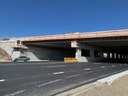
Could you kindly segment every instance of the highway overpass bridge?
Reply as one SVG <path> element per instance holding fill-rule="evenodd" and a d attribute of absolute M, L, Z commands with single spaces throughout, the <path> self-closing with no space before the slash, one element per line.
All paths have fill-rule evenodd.
<path fill-rule="evenodd" d="M 60 61 L 64 60 L 65 57 L 72 57 L 77 59 L 79 63 L 80 62 L 91 62 L 95 61 L 116 62 L 126 62 L 126 61 L 128 57 L 128 30 L 112 30 L 110 31 L 106 31 L 83 33 L 77 33 L 79 32 L 73 33 L 63 34 L 59 35 L 45 36 L 29 37 L 19 38 L 14 40 L 14 42 L 16 43 L 12 44 L 13 52 L 10 53 L 10 55 L 13 59 L 14 58 L 20 55 L 26 55 L 30 57 L 31 59 L 36 61 L 39 60 L 56 60 Z"/>

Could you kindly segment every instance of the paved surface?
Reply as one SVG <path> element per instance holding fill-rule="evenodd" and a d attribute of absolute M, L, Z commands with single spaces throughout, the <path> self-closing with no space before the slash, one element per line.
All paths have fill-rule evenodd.
<path fill-rule="evenodd" d="M 128 65 L 126 64 L 118 64 L 98 63 L 71 63 L 53 62 L 43 62 L 38 63 L 0 63 L 0 96 L 48 96 L 52 95 L 52 96 L 56 94 L 67 90 L 81 85 L 87 83 L 91 82 L 103 77 L 117 73 L 128 69 Z"/>

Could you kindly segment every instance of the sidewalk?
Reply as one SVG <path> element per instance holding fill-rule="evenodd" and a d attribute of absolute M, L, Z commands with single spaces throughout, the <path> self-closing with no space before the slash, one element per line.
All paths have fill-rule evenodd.
<path fill-rule="evenodd" d="M 104 84 L 100 86 L 96 87 L 94 87 L 94 88 L 84 92 L 78 95 L 75 96 L 128 96 L 128 75 L 126 76 L 124 76 L 116 80 L 110 85 Z"/>

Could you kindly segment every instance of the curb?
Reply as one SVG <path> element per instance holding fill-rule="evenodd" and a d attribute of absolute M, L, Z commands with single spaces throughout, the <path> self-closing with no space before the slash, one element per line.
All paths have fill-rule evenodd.
<path fill-rule="evenodd" d="M 113 83 L 114 81 L 123 76 L 128 75 L 128 70 L 126 71 L 124 71 L 114 75 L 101 79 L 97 80 L 97 82 L 95 83 L 100 84 L 100 83 L 103 84 L 108 84 L 109 85 Z"/>

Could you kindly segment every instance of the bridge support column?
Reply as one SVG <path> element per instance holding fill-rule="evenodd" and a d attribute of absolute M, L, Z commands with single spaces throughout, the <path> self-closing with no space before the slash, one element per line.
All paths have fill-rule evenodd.
<path fill-rule="evenodd" d="M 112 59 L 116 58 L 115 57 L 115 54 L 113 52 L 112 54 Z"/>
<path fill-rule="evenodd" d="M 112 60 L 114 63 L 115 59 L 115 53 L 113 51 L 112 56 Z"/>
<path fill-rule="evenodd" d="M 126 55 L 126 63 L 128 63 L 128 52 Z"/>
<path fill-rule="evenodd" d="M 91 62 L 98 61 L 102 61 L 102 58 L 100 54 L 102 53 L 102 50 L 100 48 L 96 48 L 96 47 L 84 44 L 80 43 L 76 41 L 72 41 L 71 43 L 71 47 L 74 48 L 76 48 L 75 58 L 77 58 L 78 62 Z"/>
<path fill-rule="evenodd" d="M 81 49 L 77 48 L 76 47 L 76 51 L 75 56 L 76 58 L 81 57 Z"/>
<path fill-rule="evenodd" d="M 116 53 L 116 61 L 118 58 L 118 53 Z"/>
<path fill-rule="evenodd" d="M 107 53 L 107 58 L 110 59 L 110 52 Z"/>

